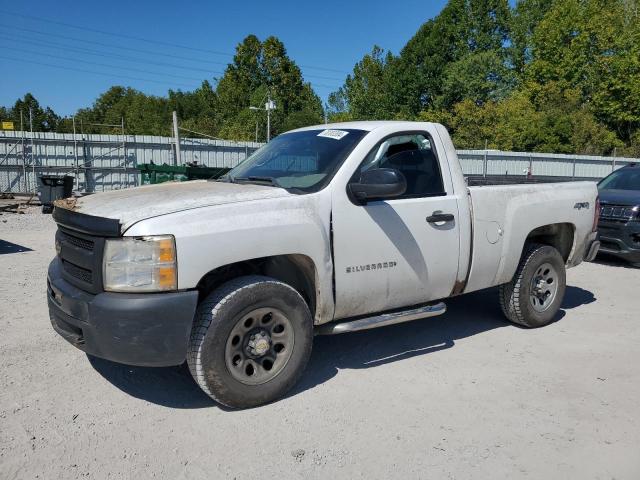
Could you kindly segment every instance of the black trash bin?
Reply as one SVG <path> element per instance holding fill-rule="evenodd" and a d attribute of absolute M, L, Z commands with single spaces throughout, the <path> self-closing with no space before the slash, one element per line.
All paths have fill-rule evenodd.
<path fill-rule="evenodd" d="M 69 176 L 42 175 L 38 177 L 38 194 L 42 207 L 43 213 L 51 213 L 53 210 L 53 202 L 58 199 L 66 198 L 72 196 L 74 177 Z"/>

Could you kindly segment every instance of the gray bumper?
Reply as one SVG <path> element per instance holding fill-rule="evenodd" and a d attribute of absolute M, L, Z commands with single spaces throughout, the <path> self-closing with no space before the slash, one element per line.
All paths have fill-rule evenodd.
<path fill-rule="evenodd" d="M 165 366 L 178 365 L 184 362 L 198 298 L 198 291 L 191 291 L 171 293 L 131 294 L 105 292 L 93 295 L 79 289 L 65 281 L 60 275 L 60 261 L 56 258 L 51 263 L 48 270 L 47 291 L 50 320 L 55 331 L 75 346 L 89 354 L 116 362 L 141 366 Z"/>

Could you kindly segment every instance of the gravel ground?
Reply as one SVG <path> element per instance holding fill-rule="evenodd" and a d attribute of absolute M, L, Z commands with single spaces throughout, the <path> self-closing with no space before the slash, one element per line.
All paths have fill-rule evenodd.
<path fill-rule="evenodd" d="M 343 478 L 640 479 L 640 271 L 614 262 L 585 264 L 568 272 L 568 290 L 558 321 L 542 329 L 525 330 L 503 322 L 494 290 L 449 300 L 447 315 L 372 331 L 317 339 L 312 359 L 303 381 L 287 398 L 268 406 L 244 411 L 222 410 L 199 390 L 184 367 L 154 369 L 129 367 L 87 357 L 56 335 L 49 324 L 45 298 L 45 269 L 53 254 L 54 223 L 35 209 L 24 215 L 0 215 L 0 479 L 25 478 L 203 478 Z"/>

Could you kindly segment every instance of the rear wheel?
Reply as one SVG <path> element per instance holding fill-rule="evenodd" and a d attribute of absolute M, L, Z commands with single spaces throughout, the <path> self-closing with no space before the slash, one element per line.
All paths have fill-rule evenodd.
<path fill-rule="evenodd" d="M 521 259 L 517 270 L 511 282 L 500 286 L 499 293 L 501 306 L 504 314 L 510 321 L 530 328 L 543 326 L 551 322 L 555 316 L 563 300 L 566 286 L 566 272 L 563 258 L 557 250 L 551 246 L 538 244 L 531 244 L 526 249 Z"/>
<path fill-rule="evenodd" d="M 230 281 L 211 293 L 198 307 L 192 332 L 187 360 L 191 373 L 198 384 L 207 394 L 220 403 L 233 408 L 247 408 L 270 402 L 282 396 L 297 382 L 305 367 L 311 352 L 313 333 L 313 323 L 307 304 L 298 292 L 290 286 L 269 277 L 247 276 Z"/>

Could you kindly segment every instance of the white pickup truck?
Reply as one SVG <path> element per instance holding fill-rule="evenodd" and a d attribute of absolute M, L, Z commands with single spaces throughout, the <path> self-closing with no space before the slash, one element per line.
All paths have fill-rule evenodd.
<path fill-rule="evenodd" d="M 507 320 L 532 328 L 552 322 L 565 292 L 565 269 L 595 257 L 598 207 L 596 183 L 582 182 L 468 187 L 447 129 L 438 124 L 406 122 L 353 122 L 302 128 L 278 136 L 218 181 L 168 183 L 57 201 L 55 210 L 57 255 L 48 270 L 48 303 L 53 328 L 85 353 L 123 363 L 148 366 L 178 365 L 186 361 L 196 382 L 210 397 L 227 406 L 239 408 L 257 406 L 280 397 L 298 381 L 310 356 L 314 334 L 332 334 L 362 330 L 445 313 L 445 298 L 499 285 L 499 300 Z"/>

